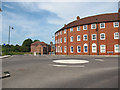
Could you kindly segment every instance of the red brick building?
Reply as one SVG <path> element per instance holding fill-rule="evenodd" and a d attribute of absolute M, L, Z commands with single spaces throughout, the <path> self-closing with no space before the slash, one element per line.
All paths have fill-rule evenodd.
<path fill-rule="evenodd" d="M 119 48 L 119 33 L 120 19 L 117 17 L 120 16 L 120 11 L 119 9 L 119 13 L 112 13 L 104 14 L 93 16 L 87 17 L 80 19 L 79 15 L 77 18 L 78 19 L 74 21 L 69 23 L 62 28 L 56 32 L 55 33 L 55 39 L 56 45 L 55 43 L 56 51 L 56 55 L 118 55 L 120 51 Z"/>
<path fill-rule="evenodd" d="M 31 44 L 31 52 L 33 52 L 34 54 L 34 52 L 38 53 L 42 55 L 45 54 L 49 54 L 50 51 L 51 53 L 51 45 L 49 45 L 43 42 L 37 41 Z"/>

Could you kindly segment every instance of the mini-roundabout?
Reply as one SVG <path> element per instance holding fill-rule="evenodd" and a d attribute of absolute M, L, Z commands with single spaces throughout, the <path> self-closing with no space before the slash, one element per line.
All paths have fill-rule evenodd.
<path fill-rule="evenodd" d="M 81 60 L 77 59 L 56 59 L 58 60 L 53 60 L 53 63 L 55 63 L 51 66 L 58 67 L 85 67 L 85 64 L 88 64 L 90 62 L 87 60 L 83 60 L 79 59 Z"/>

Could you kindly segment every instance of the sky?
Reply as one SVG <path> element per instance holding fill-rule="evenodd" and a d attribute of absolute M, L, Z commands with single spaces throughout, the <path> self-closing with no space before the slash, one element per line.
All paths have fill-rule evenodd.
<path fill-rule="evenodd" d="M 82 18 L 95 15 L 107 13 L 114 13 L 118 12 L 118 2 L 9 2 L 5 1 L 7 2 L 2 2 L 2 32 L 0 29 L 0 33 L 2 33 L 2 45 L 3 43 L 7 44 L 8 42 L 8 36 L 9 26 L 14 27 L 13 31 L 11 28 L 11 39 L 10 44 L 16 45 L 17 44 L 22 45 L 23 41 L 26 39 L 30 38 L 33 40 L 38 40 L 43 41 L 47 43 L 50 43 L 50 41 L 54 41 L 55 39 L 51 37 L 54 36 L 54 33 L 61 28 L 66 24 L 77 19 L 75 18 L 79 15 L 81 19 Z"/>

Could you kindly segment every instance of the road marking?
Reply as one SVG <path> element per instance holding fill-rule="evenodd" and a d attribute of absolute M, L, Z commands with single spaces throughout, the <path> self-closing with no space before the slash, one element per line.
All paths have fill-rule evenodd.
<path fill-rule="evenodd" d="M 71 59 L 69 60 L 56 60 L 52 61 L 55 63 L 68 64 L 85 64 L 90 62 L 86 60 L 79 60 Z"/>
<path fill-rule="evenodd" d="M 102 59 L 94 59 L 97 61 L 105 61 Z"/>
<path fill-rule="evenodd" d="M 58 67 L 86 67 L 83 65 L 53 65 L 51 66 Z"/>

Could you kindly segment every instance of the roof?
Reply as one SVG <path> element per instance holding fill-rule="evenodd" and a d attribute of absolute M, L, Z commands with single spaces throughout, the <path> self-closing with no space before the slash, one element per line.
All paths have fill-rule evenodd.
<path fill-rule="evenodd" d="M 62 30 L 65 29 L 72 27 L 83 25 L 95 23 L 107 22 L 118 21 L 118 13 L 109 13 L 107 14 L 102 14 L 93 16 L 87 17 L 77 20 L 74 21 L 69 23 L 56 32 L 54 33 L 58 33 L 57 32 Z"/>
<path fill-rule="evenodd" d="M 48 46 L 46 45 L 49 45 L 44 42 L 37 41 L 31 44 L 32 46 L 37 45 Z"/>

